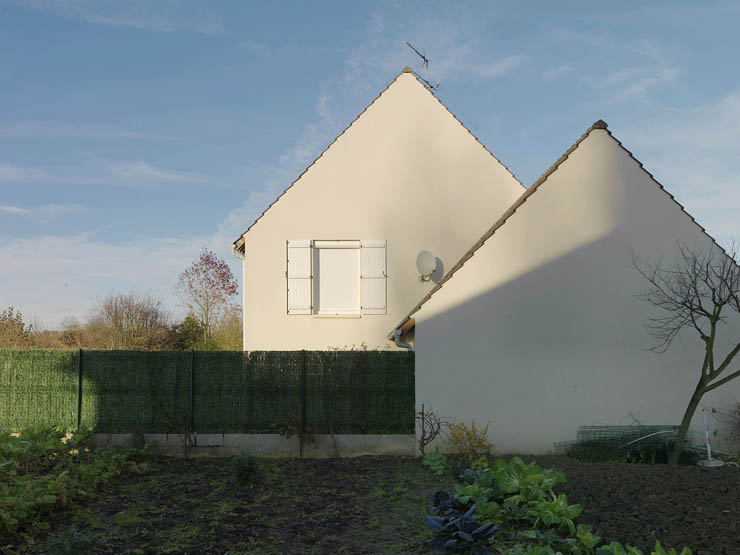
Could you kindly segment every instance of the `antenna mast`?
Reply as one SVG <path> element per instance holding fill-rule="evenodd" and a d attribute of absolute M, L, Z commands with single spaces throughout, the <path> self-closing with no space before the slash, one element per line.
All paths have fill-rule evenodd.
<path fill-rule="evenodd" d="M 431 84 L 428 79 L 428 75 L 429 61 L 430 61 L 425 55 L 425 51 L 419 52 L 408 40 L 406 43 L 408 47 L 409 47 L 423 60 L 423 64 L 425 69 L 425 76 L 424 81 L 429 89 L 436 89 L 436 87 Z M 437 86 L 440 85 L 438 81 Z"/>

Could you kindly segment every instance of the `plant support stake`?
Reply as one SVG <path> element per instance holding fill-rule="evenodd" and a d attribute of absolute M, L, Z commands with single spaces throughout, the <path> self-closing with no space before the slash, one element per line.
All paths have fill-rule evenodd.
<path fill-rule="evenodd" d="M 79 430 L 81 426 L 82 395 L 82 349 L 78 349 L 77 365 L 78 375 L 78 388 L 77 411 L 77 430 Z"/>
<path fill-rule="evenodd" d="M 194 350 L 191 350 L 190 357 L 190 383 L 189 416 L 189 430 L 192 431 L 193 429 L 193 413 L 194 391 Z"/>
<path fill-rule="evenodd" d="M 707 417 L 705 413 L 704 418 L 704 425 L 706 442 L 707 452 L 707 461 L 699 461 L 699 465 L 710 467 L 716 467 L 723 466 L 724 462 L 719 459 L 713 460 L 711 453 L 711 447 L 709 430 Z"/>

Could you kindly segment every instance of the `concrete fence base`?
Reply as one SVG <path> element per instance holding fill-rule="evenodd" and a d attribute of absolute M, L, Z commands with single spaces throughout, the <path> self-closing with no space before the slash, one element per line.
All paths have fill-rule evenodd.
<path fill-rule="evenodd" d="M 225 457 L 243 453 L 260 457 L 300 457 L 299 439 L 295 436 L 289 438 L 276 434 L 192 434 L 193 443 L 189 455 L 193 457 Z M 308 458 L 349 457 L 368 455 L 413 456 L 418 453 L 414 437 L 409 435 L 342 435 L 319 434 L 314 436 L 314 440 L 303 445 L 303 457 Z M 185 451 L 183 438 L 176 434 L 142 434 L 144 442 L 156 444 L 161 454 L 183 457 Z M 109 434 L 95 433 L 93 439 L 93 444 L 98 447 L 131 446 L 134 439 L 134 434 Z"/>

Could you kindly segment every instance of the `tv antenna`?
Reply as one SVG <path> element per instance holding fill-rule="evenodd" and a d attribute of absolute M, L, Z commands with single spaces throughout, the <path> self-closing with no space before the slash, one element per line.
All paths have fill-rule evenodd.
<path fill-rule="evenodd" d="M 435 89 L 440 85 L 438 80 L 435 87 L 429 82 L 428 77 L 429 59 L 425 55 L 425 51 L 419 52 L 411 43 L 407 41 L 406 44 L 423 60 L 423 64 L 425 69 L 425 77 L 423 80 L 426 84 L 428 88 L 437 90 Z"/>

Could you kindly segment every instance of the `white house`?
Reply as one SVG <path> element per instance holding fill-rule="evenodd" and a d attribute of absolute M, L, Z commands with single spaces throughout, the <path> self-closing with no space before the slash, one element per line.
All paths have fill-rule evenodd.
<path fill-rule="evenodd" d="M 279 350 L 351 348 L 398 349 L 386 335 L 483 233 L 526 189 L 454 116 L 407 67 L 265 212 L 233 243 L 234 252 L 243 259 L 244 350 Z M 417 255 L 426 249 L 436 257 L 437 268 L 428 281 L 422 281 L 416 264 Z"/>
<path fill-rule="evenodd" d="M 416 326 L 416 401 L 443 416 L 484 425 L 490 422 L 489 435 L 499 452 L 548 452 L 555 441 L 574 439 L 578 426 L 631 424 L 633 417 L 646 424 L 679 424 L 699 377 L 704 345 L 694 331 L 682 333 L 667 352 L 659 355 L 646 349 L 652 342 L 642 323 L 658 309 L 635 297 L 648 284 L 633 266 L 633 254 L 643 261 L 674 260 L 679 243 L 704 251 L 720 248 L 600 121 L 590 128 L 482 237 L 400 323 Z M 703 404 L 710 407 L 734 400 L 730 392 L 731 383 L 707 395 Z M 721 334 L 740 337 L 740 323 L 735 318 Z M 693 423 L 695 430 L 704 428 L 700 410 Z"/>
<path fill-rule="evenodd" d="M 489 436 L 500 452 L 548 452 L 556 441 L 573 439 L 579 426 L 630 423 L 633 417 L 646 424 L 678 424 L 698 380 L 703 346 L 697 336 L 685 332 L 664 355 L 648 351 L 652 340 L 642 325 L 657 309 L 635 297 L 647 284 L 633 266 L 633 255 L 644 261 L 672 260 L 680 243 L 705 251 L 720 247 L 611 134 L 603 121 L 598 121 L 536 182 L 526 191 L 513 175 L 471 135 L 407 67 L 234 244 L 234 252 L 243 259 L 244 350 L 278 350 L 352 348 L 399 348 L 393 340 L 414 342 L 416 353 L 416 403 L 457 421 L 490 423 Z M 421 281 L 415 258 L 425 249 L 437 257 L 437 266 L 429 281 Z M 706 396 L 705 406 L 718 406 L 733 400 L 730 384 Z M 728 322 L 734 336 L 740 335 L 740 321 Z M 701 411 L 697 413 L 693 427 L 701 429 Z"/>

